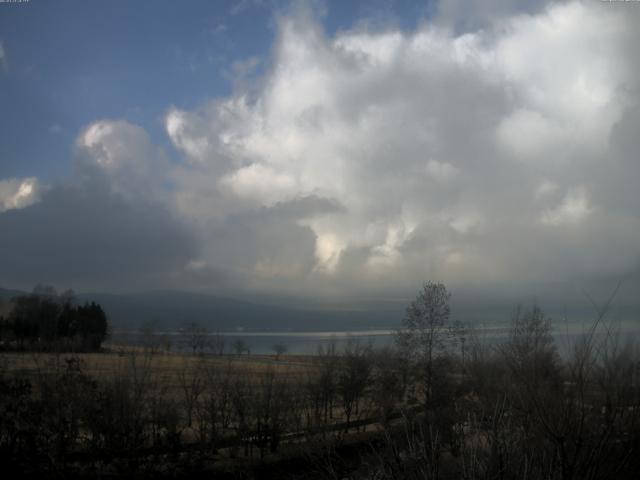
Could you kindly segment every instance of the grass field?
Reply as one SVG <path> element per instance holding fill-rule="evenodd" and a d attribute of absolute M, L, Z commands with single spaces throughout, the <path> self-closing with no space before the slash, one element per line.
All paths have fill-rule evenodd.
<path fill-rule="evenodd" d="M 277 360 L 275 356 L 259 355 L 194 355 L 179 353 L 162 353 L 151 354 L 135 347 L 97 353 L 61 353 L 5 352 L 0 355 L 0 366 L 7 374 L 31 377 L 61 372 L 68 368 L 69 362 L 79 360 L 79 366 L 84 373 L 96 379 L 109 379 L 119 375 L 128 374 L 135 370 L 143 371 L 160 380 L 165 387 L 175 387 L 183 383 L 182 376 L 187 372 L 225 371 L 231 369 L 250 378 L 269 372 L 275 372 L 278 376 L 287 377 L 301 375 L 315 369 L 312 356 L 282 356 Z"/>

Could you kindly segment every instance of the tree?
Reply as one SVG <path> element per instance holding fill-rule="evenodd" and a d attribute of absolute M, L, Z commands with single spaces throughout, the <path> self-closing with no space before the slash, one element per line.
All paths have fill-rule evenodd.
<path fill-rule="evenodd" d="M 27 342 L 33 346 L 38 345 L 39 349 L 51 344 L 52 340 L 56 338 L 58 331 L 58 319 L 60 312 L 60 307 L 54 298 L 48 295 L 35 294 L 18 296 L 12 299 L 13 307 L 8 318 L 9 322 L 13 329 L 15 337 L 21 347 Z"/>
<path fill-rule="evenodd" d="M 285 354 L 288 350 L 287 346 L 283 343 L 277 343 L 272 346 L 272 349 L 276 355 L 276 359 L 279 359 L 281 355 Z"/>
<path fill-rule="evenodd" d="M 14 336 L 18 349 L 27 346 L 40 349 L 79 348 L 86 350 L 98 350 L 108 333 L 108 321 L 106 315 L 101 306 L 93 302 L 83 305 L 75 305 L 75 299 L 72 291 L 67 291 L 58 296 L 52 287 L 37 286 L 32 294 L 17 296 L 12 299 L 12 307 L 7 320 L 6 330 Z"/>
<path fill-rule="evenodd" d="M 211 338 L 211 342 L 210 342 L 213 353 L 220 356 L 223 355 L 225 347 L 225 337 L 220 332 L 216 332 Z"/>
<path fill-rule="evenodd" d="M 82 345 L 84 349 L 94 350 L 98 350 L 100 346 L 107 336 L 108 332 L 108 323 L 106 315 L 100 305 L 92 302 L 83 306 L 78 306 L 75 310 L 75 315 L 77 327 L 75 334 L 80 336 L 82 340 Z"/>
<path fill-rule="evenodd" d="M 259 447 L 262 459 L 268 446 L 271 453 L 276 452 L 283 434 L 289 422 L 291 411 L 295 409 L 293 397 L 288 382 L 273 369 L 269 369 L 261 375 L 252 400 L 253 404 L 253 435 L 255 444 Z"/>
<path fill-rule="evenodd" d="M 203 352 L 207 344 L 208 336 L 207 329 L 196 322 L 191 322 L 186 325 L 183 331 L 187 345 L 192 351 L 193 355 Z"/>
<path fill-rule="evenodd" d="M 32 289 L 32 294 L 39 297 L 47 297 L 53 299 L 58 296 L 56 289 L 50 285 L 38 284 Z"/>
<path fill-rule="evenodd" d="M 179 382 L 183 393 L 183 403 L 185 410 L 187 427 L 191 428 L 193 423 L 193 416 L 194 412 L 197 408 L 200 396 L 204 393 L 205 387 L 201 373 L 201 364 L 194 368 L 193 364 L 183 360 L 183 365 L 178 375 Z"/>
<path fill-rule="evenodd" d="M 360 404 L 366 390 L 370 383 L 372 366 L 371 350 L 371 346 L 363 346 L 356 340 L 350 339 L 345 347 L 341 369 L 338 378 L 338 390 L 346 420 L 345 431 L 348 432 L 353 415 L 359 415 L 360 411 Z"/>
<path fill-rule="evenodd" d="M 319 404 L 322 416 L 322 421 L 323 425 L 327 425 L 330 418 L 333 418 L 333 410 L 334 402 L 337 390 L 337 377 L 339 358 L 336 349 L 336 343 L 332 341 L 324 347 L 320 344 L 317 351 L 316 361 L 318 364 L 318 376 L 316 380 L 318 389 L 320 403 Z"/>
<path fill-rule="evenodd" d="M 546 317 L 540 307 L 535 302 L 530 310 L 524 311 L 519 305 L 515 310 L 512 320 L 511 330 L 507 342 L 502 348 L 508 364 L 515 376 L 530 385 L 533 390 L 539 388 L 541 382 L 546 382 L 553 379 L 557 379 L 559 358 L 551 331 L 550 319 Z"/>
<path fill-rule="evenodd" d="M 160 337 L 157 331 L 157 321 L 146 321 L 141 325 L 140 332 L 141 342 L 145 352 L 153 354 L 157 353 L 160 349 L 161 341 Z"/>
<path fill-rule="evenodd" d="M 393 415 L 399 402 L 403 399 L 406 388 L 404 381 L 402 369 L 402 360 L 395 349 L 388 347 L 371 351 L 372 377 L 372 381 L 371 398 L 379 416 L 381 424 L 385 428 L 389 427 Z"/>
<path fill-rule="evenodd" d="M 246 342 L 242 339 L 238 339 L 234 341 L 233 345 L 234 351 L 235 349 L 236 354 L 240 355 L 245 351 L 249 352 L 249 348 Z"/>
<path fill-rule="evenodd" d="M 426 282 L 414 301 L 409 304 L 402 322 L 402 328 L 397 332 L 396 341 L 398 346 L 415 366 L 420 367 L 421 377 L 424 386 L 425 404 L 431 401 L 434 376 L 434 362 L 438 354 L 444 352 L 450 332 L 448 323 L 450 314 L 450 308 L 449 303 L 450 295 L 443 283 Z"/>

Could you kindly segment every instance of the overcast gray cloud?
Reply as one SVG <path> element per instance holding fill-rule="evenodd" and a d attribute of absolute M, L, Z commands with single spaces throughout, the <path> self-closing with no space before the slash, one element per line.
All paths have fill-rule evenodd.
<path fill-rule="evenodd" d="M 132 205 L 95 182 L 77 187 L 55 187 L 44 195 L 39 203 L 26 208 L 10 210 L 0 215 L 0 265 L 0 282 L 5 285 L 31 287 L 36 281 L 85 289 L 105 288 L 119 290 L 133 289 L 142 290 L 167 285 L 170 276 L 185 266 L 196 252 L 196 246 L 191 236 L 161 208 L 145 205 Z"/>
<path fill-rule="evenodd" d="M 411 288 L 425 279 L 438 279 L 453 284 L 551 282 L 633 274 L 640 259 L 640 229 L 638 183 L 639 65 L 631 46 L 638 38 L 638 10 L 600 2 L 575 1 L 544 6 L 533 1 L 526 10 L 513 13 L 509 1 L 476 4 L 468 23 L 460 25 L 457 3 L 443 3 L 435 20 L 412 31 L 355 29 L 328 36 L 311 13 L 301 10 L 278 19 L 278 37 L 263 77 L 245 91 L 242 81 L 234 94 L 188 110 L 170 107 L 165 118 L 166 132 L 180 159 L 172 165 L 141 128 L 124 122 L 104 120 L 88 125 L 77 140 L 80 162 L 89 177 L 104 179 L 109 192 L 95 198 L 82 190 L 54 190 L 37 205 L 0 214 L 0 221 L 19 223 L 19 218 L 46 214 L 50 220 L 64 214 L 72 197 L 103 209 L 106 225 L 95 238 L 119 238 L 97 264 L 128 250 L 119 235 L 141 248 L 146 241 L 151 250 L 117 260 L 119 269 L 140 271 L 149 277 L 164 271 L 168 282 L 199 289 L 228 282 L 235 287 L 293 293 L 358 291 Z M 120 198 L 123 220 L 116 215 L 115 198 Z M 147 216 L 148 204 L 164 213 Z M 10 246 L 21 251 L 17 235 Z M 97 265 L 117 275 L 111 265 Z M 188 224 L 188 236 L 178 225 Z"/>

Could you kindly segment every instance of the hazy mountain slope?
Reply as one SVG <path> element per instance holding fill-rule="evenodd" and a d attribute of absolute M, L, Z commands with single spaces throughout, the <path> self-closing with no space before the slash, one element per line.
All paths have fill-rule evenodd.
<path fill-rule="evenodd" d="M 95 293 L 78 295 L 81 301 L 95 301 L 101 304 L 108 313 L 115 328 L 135 328 L 146 323 L 151 323 L 160 328 L 176 328 L 187 322 L 197 322 L 213 330 L 232 330 L 239 329 L 262 330 L 321 330 L 393 327 L 399 324 L 403 307 L 392 305 L 384 309 L 368 310 L 309 309 L 261 304 L 221 297 L 178 292 L 155 292 L 146 294 L 115 295 Z"/>
<path fill-rule="evenodd" d="M 399 326 L 410 298 L 379 299 L 373 298 L 356 300 L 342 305 L 325 305 L 319 299 L 306 302 L 280 298 L 275 299 L 255 298 L 250 300 L 175 291 L 128 294 L 87 293 L 77 294 L 80 302 L 95 301 L 103 306 L 115 329 L 136 329 L 145 324 L 151 324 L 158 329 L 176 329 L 188 322 L 198 322 L 210 330 L 231 331 L 238 329 L 269 331 L 295 330 L 304 331 L 353 330 L 375 328 L 395 328 Z M 521 293 L 504 291 L 499 296 L 474 289 L 457 289 L 451 293 L 451 320 L 468 323 L 489 324 L 508 322 L 516 305 L 521 302 L 526 308 L 536 299 L 545 312 L 557 322 L 566 318 L 569 322 L 590 322 L 595 316 L 594 308 L 584 295 L 587 291 L 600 306 L 611 294 L 611 281 L 603 287 L 575 288 L 560 284 L 552 289 L 540 290 L 532 285 L 531 294 L 523 297 Z M 626 320 L 639 318 L 637 303 L 632 298 L 637 291 L 635 282 L 626 281 L 614 301 L 606 317 Z M 0 304 L 24 292 L 13 289 L 0 288 Z"/>

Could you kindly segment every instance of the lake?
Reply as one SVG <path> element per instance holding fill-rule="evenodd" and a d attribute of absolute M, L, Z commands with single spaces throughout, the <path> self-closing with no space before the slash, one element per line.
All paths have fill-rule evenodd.
<path fill-rule="evenodd" d="M 224 338 L 226 353 L 233 353 L 233 343 L 240 339 L 249 347 L 252 354 L 274 354 L 273 346 L 280 343 L 286 347 L 289 354 L 315 354 L 320 346 L 325 348 L 334 343 L 338 352 L 342 351 L 348 342 L 356 340 L 365 345 L 371 345 L 376 348 L 393 345 L 396 329 L 372 329 L 370 330 L 261 332 L 251 331 L 240 331 L 209 333 L 207 337 L 212 343 L 218 334 Z M 581 322 L 563 323 L 559 322 L 554 324 L 553 333 L 559 351 L 564 354 L 571 350 L 574 341 L 589 332 L 591 322 Z M 598 339 L 608 335 L 621 341 L 638 340 L 640 335 L 640 322 L 635 320 L 617 320 L 603 323 L 598 330 Z M 488 345 L 497 343 L 508 335 L 509 324 L 480 324 L 473 327 L 478 340 Z M 189 351 L 187 336 L 181 331 L 167 331 L 152 334 L 154 342 L 171 343 L 171 351 Z M 120 331 L 114 332 L 110 343 L 119 344 L 144 345 L 149 339 L 149 333 Z"/>

